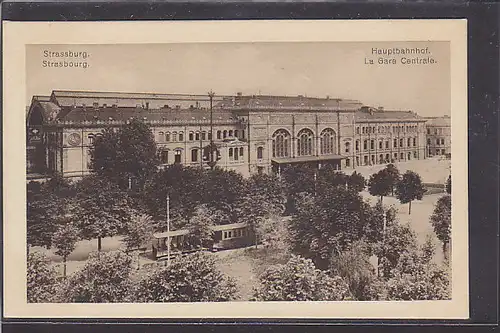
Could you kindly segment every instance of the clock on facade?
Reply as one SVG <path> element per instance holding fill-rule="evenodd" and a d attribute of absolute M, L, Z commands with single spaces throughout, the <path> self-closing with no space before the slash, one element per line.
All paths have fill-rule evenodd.
<path fill-rule="evenodd" d="M 80 144 L 81 142 L 81 138 L 80 134 L 76 133 L 73 133 L 69 135 L 67 141 L 70 146 L 76 146 Z"/>

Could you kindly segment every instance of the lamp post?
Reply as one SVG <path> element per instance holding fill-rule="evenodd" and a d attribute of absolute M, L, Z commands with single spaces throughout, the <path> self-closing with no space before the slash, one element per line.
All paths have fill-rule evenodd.
<path fill-rule="evenodd" d="M 209 161 L 209 165 L 212 170 L 213 170 L 215 166 L 214 153 L 213 129 L 213 98 L 216 94 L 212 91 L 211 90 L 208 94 L 208 95 L 210 99 L 210 147 L 209 151 L 210 151 Z"/>
<path fill-rule="evenodd" d="M 171 254 L 170 251 L 170 234 L 170 199 L 169 194 L 167 194 L 166 203 L 167 231 L 167 266 L 170 266 L 170 259 L 171 261 L 170 254 Z"/>

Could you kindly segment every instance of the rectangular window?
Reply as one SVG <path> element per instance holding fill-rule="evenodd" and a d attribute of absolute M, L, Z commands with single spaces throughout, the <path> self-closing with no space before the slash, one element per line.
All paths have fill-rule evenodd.
<path fill-rule="evenodd" d="M 400 147 L 402 147 L 403 149 L 404 145 L 404 140 L 402 139 L 401 138 L 399 143 Z"/>
<path fill-rule="evenodd" d="M 229 158 L 232 158 L 233 156 L 233 148 L 229 148 L 229 153 L 228 151 Z"/>
<path fill-rule="evenodd" d="M 379 143 L 379 149 L 383 149 L 383 143 L 381 140 Z"/>
<path fill-rule="evenodd" d="M 369 149 L 367 147 L 367 140 L 364 140 L 363 145 L 363 149 L 365 150 Z"/>
<path fill-rule="evenodd" d="M 168 158 L 169 152 L 167 150 L 163 150 L 163 152 L 162 150 L 160 155 L 161 163 L 163 164 L 168 164 Z"/>
<path fill-rule="evenodd" d="M 240 155 L 242 158 L 244 154 L 244 150 L 243 147 L 240 147 L 239 149 Z"/>
<path fill-rule="evenodd" d="M 179 140 L 180 142 L 184 141 L 183 134 L 184 133 L 179 133 Z"/>
<path fill-rule="evenodd" d="M 393 147 L 396 148 L 397 148 L 397 139 L 394 139 L 393 143 Z"/>
<path fill-rule="evenodd" d="M 198 141 L 200 140 L 200 134 L 198 131 L 195 135 L 195 140 Z"/>
<path fill-rule="evenodd" d="M 262 147 L 258 147 L 257 150 L 257 159 L 262 159 L 263 157 L 263 149 Z"/>
<path fill-rule="evenodd" d="M 193 141 L 193 133 L 191 133 L 193 132 L 189 133 L 189 141 Z"/>
<path fill-rule="evenodd" d="M 206 132 L 202 132 L 201 136 L 201 140 L 204 140 L 202 141 L 206 140 Z"/>
<path fill-rule="evenodd" d="M 198 160 L 198 151 L 197 149 L 193 149 L 191 152 L 191 158 L 192 162 L 197 162 Z"/>
<path fill-rule="evenodd" d="M 169 142 L 171 137 L 170 138 L 170 133 L 166 133 L 165 136 L 165 141 Z"/>
<path fill-rule="evenodd" d="M 389 141 L 386 141 L 385 144 L 385 148 L 388 149 L 389 149 Z"/>

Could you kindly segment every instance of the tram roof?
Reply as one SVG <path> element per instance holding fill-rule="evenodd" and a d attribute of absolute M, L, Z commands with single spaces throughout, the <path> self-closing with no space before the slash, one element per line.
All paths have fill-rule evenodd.
<path fill-rule="evenodd" d="M 155 233 L 153 234 L 154 238 L 158 238 L 159 239 L 169 237 L 179 236 L 189 234 L 189 230 L 185 229 L 182 229 L 180 230 L 171 231 L 167 232 Z"/>
<path fill-rule="evenodd" d="M 210 228 L 214 231 L 221 231 L 235 229 L 239 228 L 243 228 L 247 226 L 247 224 L 245 223 L 234 223 L 230 224 L 220 225 L 213 226 Z"/>

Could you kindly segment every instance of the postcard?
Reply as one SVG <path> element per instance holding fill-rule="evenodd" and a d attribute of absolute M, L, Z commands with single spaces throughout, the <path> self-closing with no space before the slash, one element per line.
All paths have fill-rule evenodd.
<path fill-rule="evenodd" d="M 4 172 L 4 316 L 8 318 L 107 318 L 390 319 L 468 319 L 467 85 L 466 20 L 426 20 L 278 21 L 88 22 L 4 22 L 3 148 Z"/>

